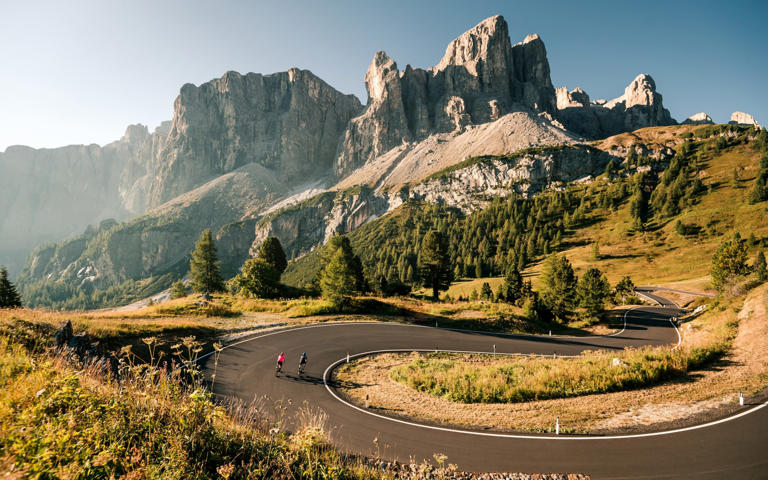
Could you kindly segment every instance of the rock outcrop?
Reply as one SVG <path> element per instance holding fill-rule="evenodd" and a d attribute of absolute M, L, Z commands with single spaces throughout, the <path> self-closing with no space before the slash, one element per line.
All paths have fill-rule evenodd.
<path fill-rule="evenodd" d="M 9 265 L 12 274 L 18 271 L 32 248 L 44 242 L 57 241 L 83 231 L 87 226 L 108 218 L 125 219 L 145 211 L 146 186 L 152 175 L 153 159 L 166 133 L 162 125 L 152 134 L 144 125 L 130 125 L 120 140 L 101 147 L 97 145 L 74 145 L 52 149 L 37 149 L 21 146 L 11 146 L 0 157 L 0 264 Z"/>
<path fill-rule="evenodd" d="M 198 87 L 191 84 L 184 85 L 174 104 L 174 116 L 168 137 L 158 156 L 156 173 L 149 191 L 149 206 L 157 206 L 214 178 L 253 162 L 272 171 L 286 184 L 301 184 L 309 178 L 327 174 L 333 163 L 339 138 L 352 117 L 360 113 L 362 107 L 356 97 L 342 94 L 307 70 L 292 69 L 269 75 L 250 73 L 245 76 L 233 71 Z"/>
<path fill-rule="evenodd" d="M 664 108 L 661 94 L 656 91 L 656 83 L 650 75 L 640 74 L 627 86 L 623 95 L 607 102 L 601 100 L 590 102 L 587 94 L 579 88 L 569 92 L 565 87 L 557 89 L 557 117 L 567 129 L 589 138 L 603 138 L 625 132 L 651 126 L 670 125 L 675 123 L 668 110 Z"/>
<path fill-rule="evenodd" d="M 523 42 L 511 46 L 507 24 L 502 16 L 498 15 L 485 20 L 450 43 L 439 63 L 428 70 L 408 66 L 400 73 L 395 62 L 383 52 L 377 52 L 365 77 L 369 99 L 365 112 L 353 120 L 345 133 L 337 156 L 335 173 L 338 178 L 343 178 L 364 164 L 407 142 L 419 141 L 435 133 L 460 132 L 468 126 L 492 122 L 513 111 L 523 109 L 534 113 L 547 112 L 552 114 L 556 112 L 555 94 L 550 79 L 550 71 L 544 44 L 538 35 L 528 35 Z"/>
<path fill-rule="evenodd" d="M 730 124 L 746 125 L 751 126 L 760 127 L 760 126 L 752 115 L 742 112 L 737 111 L 732 113 L 729 123 Z"/>
<path fill-rule="evenodd" d="M 681 123 L 684 124 L 691 124 L 695 125 L 704 124 L 712 124 L 714 123 L 712 119 L 709 115 L 704 112 L 700 112 L 690 116 Z"/>
<path fill-rule="evenodd" d="M 479 157 L 464 167 L 438 174 L 409 186 L 389 190 L 354 187 L 343 190 L 326 192 L 265 217 L 253 224 L 253 229 L 249 237 L 241 224 L 224 227 L 219 235 L 219 242 L 230 245 L 235 237 L 241 242 L 251 238 L 251 254 L 255 253 L 257 248 L 266 237 L 275 236 L 279 238 L 288 256 L 292 258 L 301 256 L 327 241 L 332 235 L 348 233 L 396 208 L 409 200 L 423 201 L 456 207 L 467 213 L 483 208 L 491 198 L 507 196 L 511 194 L 531 195 L 550 187 L 581 179 L 587 179 L 602 172 L 612 157 L 619 164 L 622 159 L 592 147 L 582 145 L 535 148 L 519 154 Z"/>

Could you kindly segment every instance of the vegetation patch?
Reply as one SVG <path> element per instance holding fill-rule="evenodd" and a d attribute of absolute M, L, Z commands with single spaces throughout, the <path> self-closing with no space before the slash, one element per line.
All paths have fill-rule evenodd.
<path fill-rule="evenodd" d="M 382 478 L 380 474 L 362 465 L 360 461 L 339 454 L 328 443 L 321 416 L 305 407 L 298 416 L 299 424 L 296 434 L 287 436 L 252 408 L 229 411 L 216 405 L 195 374 L 190 384 L 180 381 L 188 375 L 178 368 L 162 373 L 155 367 L 120 361 L 118 381 L 98 363 L 83 363 L 73 357 L 50 352 L 39 333 L 16 323 L 4 326 L 0 334 L 0 454 L 10 463 L 15 474 L 28 478 L 188 478 L 202 479 L 311 478 Z M 25 345 L 18 340 L 19 329 L 35 341 Z"/>

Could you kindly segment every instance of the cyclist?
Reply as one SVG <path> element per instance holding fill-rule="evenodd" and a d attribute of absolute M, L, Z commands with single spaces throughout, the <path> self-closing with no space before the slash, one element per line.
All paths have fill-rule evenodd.
<path fill-rule="evenodd" d="M 278 357 L 277 361 L 276 374 L 280 372 L 281 372 L 283 364 L 285 360 L 285 353 L 281 352 Z"/>
<path fill-rule="evenodd" d="M 306 352 L 303 352 L 300 358 L 299 365 L 299 375 L 303 374 L 307 361 L 307 356 Z"/>

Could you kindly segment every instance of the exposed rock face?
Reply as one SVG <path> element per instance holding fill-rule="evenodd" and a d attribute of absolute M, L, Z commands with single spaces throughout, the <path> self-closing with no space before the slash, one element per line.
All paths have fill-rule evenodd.
<path fill-rule="evenodd" d="M 9 264 L 12 273 L 18 270 L 31 249 L 42 243 L 61 239 L 82 232 L 87 226 L 108 218 L 122 219 L 145 212 L 146 179 L 152 177 L 152 159 L 164 137 L 162 126 L 152 134 L 143 125 L 133 125 L 128 127 L 122 139 L 101 147 L 97 145 L 75 145 L 53 149 L 36 149 L 20 146 L 10 147 L 0 155 L 0 264 Z"/>
<path fill-rule="evenodd" d="M 657 92 L 655 82 L 650 75 L 640 74 L 627 86 L 623 95 L 608 102 L 598 101 L 590 103 L 588 95 L 579 89 L 568 92 L 564 87 L 557 90 L 557 118 L 570 130 L 589 138 L 602 138 L 645 127 L 676 124 L 668 110 L 663 107 L 662 95 Z"/>
<path fill-rule="evenodd" d="M 338 140 L 351 118 L 359 113 L 362 107 L 354 96 L 341 94 L 309 71 L 292 69 L 270 75 L 251 73 L 244 75 L 230 71 L 222 77 L 197 87 L 191 84 L 184 85 L 174 104 L 174 117 L 167 140 L 159 153 L 157 171 L 150 188 L 149 206 L 157 206 L 218 176 L 250 163 L 256 163 L 274 172 L 288 185 L 306 181 L 308 177 L 327 174 L 333 162 Z"/>
<path fill-rule="evenodd" d="M 760 127 L 760 126 L 756 121 L 752 115 L 742 112 L 733 112 L 730 119 L 729 124 L 733 124 L 746 125 Z"/>
<path fill-rule="evenodd" d="M 692 115 L 682 122 L 682 124 L 695 124 L 693 125 L 702 124 L 712 124 L 714 123 L 712 119 L 709 115 L 704 112 L 700 112 Z"/>
<path fill-rule="evenodd" d="M 514 193 L 528 195 L 537 193 L 549 186 L 601 174 L 612 155 L 588 146 L 576 145 L 542 149 L 517 156 L 504 157 L 487 157 L 472 164 L 436 178 L 427 179 L 412 186 L 389 190 L 376 190 L 358 187 L 340 191 L 329 191 L 266 217 L 254 224 L 251 248 L 252 255 L 264 239 L 270 235 L 279 238 L 289 257 L 301 256 L 327 241 L 332 235 L 347 233 L 401 205 L 409 199 L 438 203 L 459 208 L 468 213 L 485 206 L 491 197 L 504 197 Z M 220 235 L 220 240 L 227 244 L 235 235 L 241 242 L 248 238 L 238 224 L 227 229 L 227 235 Z M 617 164 L 623 159 L 616 157 Z"/>
<path fill-rule="evenodd" d="M 19 282 L 26 283 L 42 279 L 57 281 L 90 289 L 101 289 L 127 281 L 171 273 L 179 275 L 187 271 L 190 252 L 203 229 L 210 228 L 215 231 L 224 225 L 254 216 L 259 211 L 274 203 L 288 193 L 273 173 L 258 164 L 249 164 L 219 177 L 131 221 L 120 224 L 113 221 L 102 224 L 98 229 L 89 229 L 84 234 L 55 245 L 38 248 L 30 256 L 19 277 Z"/>
<path fill-rule="evenodd" d="M 353 119 L 342 141 L 336 163 L 336 175 L 341 178 L 373 159 L 404 143 L 421 140 L 432 134 L 450 132 L 461 133 L 466 127 L 494 121 L 514 110 L 527 109 L 536 112 L 556 113 L 556 104 L 545 47 L 538 35 L 528 35 L 523 42 L 511 46 L 507 24 L 503 17 L 497 15 L 482 22 L 450 43 L 438 65 L 426 70 L 408 66 L 399 74 L 397 64 L 382 51 L 376 54 L 366 75 L 369 102 L 363 115 Z"/>

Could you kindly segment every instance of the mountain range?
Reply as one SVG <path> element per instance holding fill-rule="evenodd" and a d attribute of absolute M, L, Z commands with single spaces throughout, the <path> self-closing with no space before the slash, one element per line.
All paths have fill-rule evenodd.
<path fill-rule="evenodd" d="M 106 304 L 126 300 L 139 288 L 163 288 L 186 271 L 190 250 L 204 228 L 215 231 L 225 272 L 231 276 L 266 236 L 278 236 L 290 258 L 301 257 L 337 233 L 346 233 L 412 199 L 455 206 L 467 212 L 480 208 L 487 197 L 535 193 L 548 187 L 598 174 L 612 158 L 628 153 L 627 147 L 597 148 L 588 142 L 645 127 L 675 124 L 651 75 L 639 74 L 617 99 L 592 101 L 584 90 L 553 87 L 544 42 L 534 34 L 513 45 L 503 16 L 490 17 L 449 43 L 441 60 L 431 68 L 400 67 L 383 50 L 375 54 L 365 76 L 368 104 L 338 91 L 307 70 L 294 69 L 268 75 L 231 72 L 201 85 L 184 84 L 174 103 L 173 118 L 150 133 L 143 125 L 129 125 L 123 138 L 111 144 L 42 149 L 14 146 L 0 154 L 0 263 L 8 264 L 26 293 L 35 292 L 33 303 L 58 305 L 70 298 L 109 291 L 122 293 L 98 297 Z M 704 112 L 688 118 L 687 123 L 712 123 Z M 747 114 L 733 115 L 737 123 L 755 123 Z M 664 146 L 644 154 L 665 155 Z"/>

